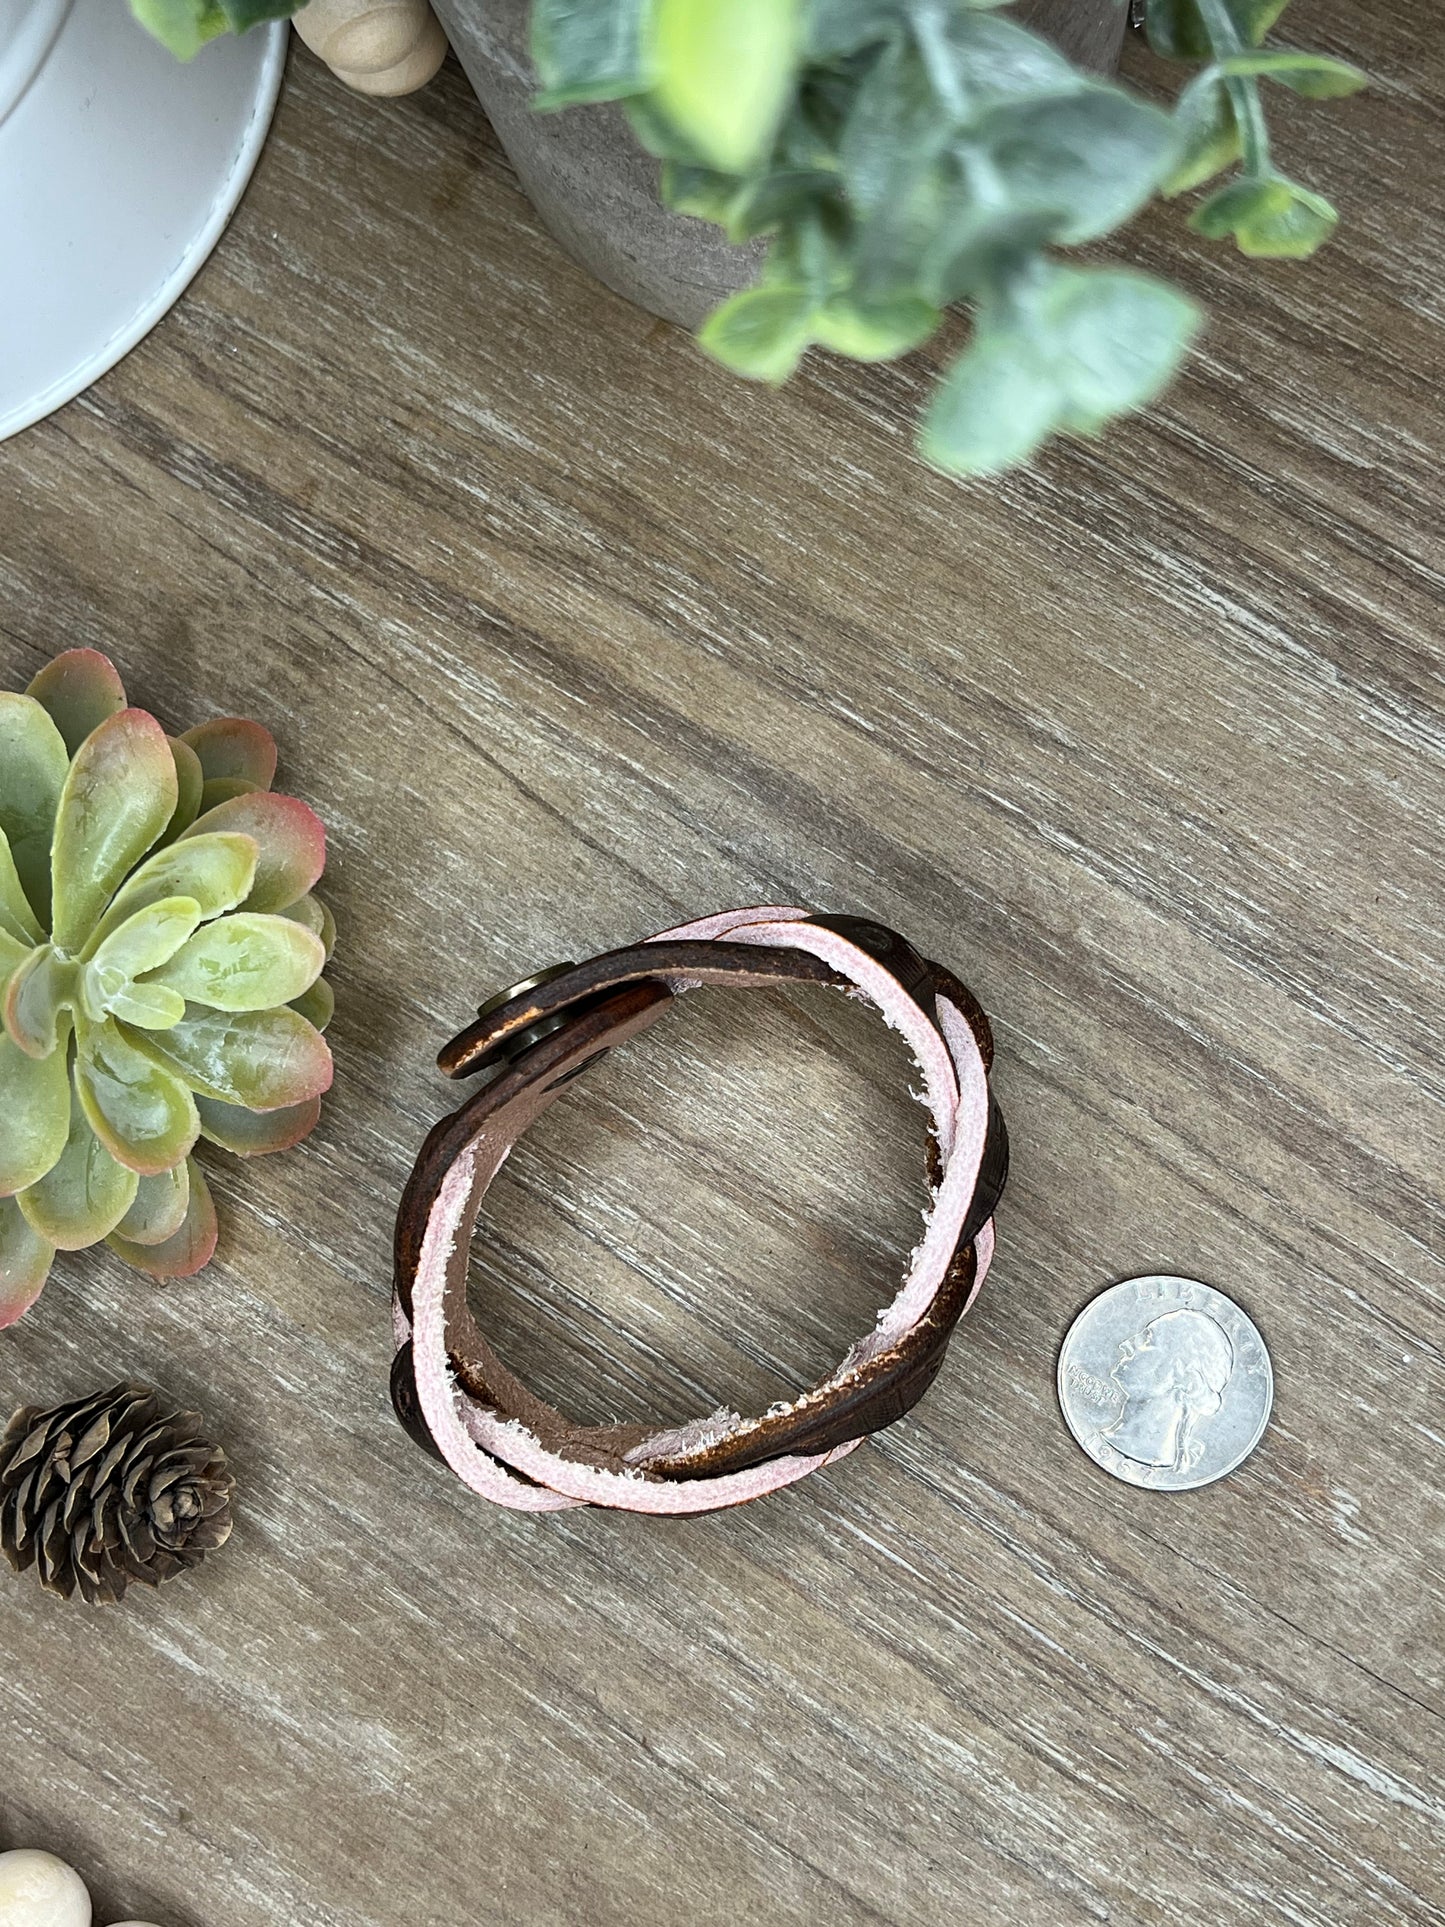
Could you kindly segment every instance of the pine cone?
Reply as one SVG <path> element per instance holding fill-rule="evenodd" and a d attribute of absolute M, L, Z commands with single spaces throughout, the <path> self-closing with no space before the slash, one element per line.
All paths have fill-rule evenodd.
<path fill-rule="evenodd" d="M 16 1412 L 0 1442 L 0 1546 L 17 1572 L 37 1563 L 42 1586 L 66 1598 L 77 1589 L 89 1604 L 119 1601 L 132 1579 L 154 1586 L 197 1564 L 230 1536 L 232 1479 L 223 1451 L 204 1438 L 199 1415 L 163 1411 L 158 1393 L 142 1385 L 123 1382 L 90 1397 L 44 1409 L 28 1407 Z"/>

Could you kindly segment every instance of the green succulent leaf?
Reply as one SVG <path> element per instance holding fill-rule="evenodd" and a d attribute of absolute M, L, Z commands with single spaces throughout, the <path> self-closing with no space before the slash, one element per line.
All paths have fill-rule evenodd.
<path fill-rule="evenodd" d="M 283 911 L 313 888 L 325 865 L 325 830 L 315 812 L 298 799 L 263 791 L 235 797 L 204 813 L 184 836 L 176 849 L 182 849 L 188 839 L 217 834 L 243 834 L 253 838 L 259 851 L 254 882 L 243 907 L 263 914 Z"/>
<path fill-rule="evenodd" d="M 622 99 L 648 90 L 657 75 L 652 43 L 653 0 L 534 0 L 531 17 L 532 55 L 543 90 L 534 104 L 541 109 Z"/>
<path fill-rule="evenodd" d="M 207 783 L 223 779 L 242 779 L 250 789 L 269 790 L 274 779 L 277 763 L 277 749 L 273 736 L 259 723 L 246 718 L 223 717 L 210 720 L 185 732 L 181 739 L 195 752 Z"/>
<path fill-rule="evenodd" d="M 320 1032 L 325 1033 L 334 1015 L 335 1003 L 334 991 L 325 978 L 319 976 L 306 992 L 291 1001 L 291 1006 Z"/>
<path fill-rule="evenodd" d="M 177 806 L 161 839 L 162 846 L 171 843 L 193 823 L 201 808 L 204 779 L 199 759 L 188 744 L 177 738 L 169 738 L 177 779 Z"/>
<path fill-rule="evenodd" d="M 225 802 L 257 792 L 260 787 L 245 777 L 230 776 L 207 779 L 203 785 L 198 814 L 206 814 Z"/>
<path fill-rule="evenodd" d="M 1232 182 L 1212 193 L 1193 213 L 1189 225 L 1207 238 L 1218 239 L 1232 235 L 1241 253 L 1250 256 L 1278 258 L 1308 258 L 1329 238 L 1339 219 L 1332 205 L 1317 194 L 1276 174 L 1262 179 L 1248 178 Z"/>
<path fill-rule="evenodd" d="M 58 1048 L 47 1057 L 35 1058 L 20 1050 L 8 1035 L 0 1035 L 0 1197 L 7 1197 L 28 1187 L 46 1174 L 63 1153 L 68 1136 L 70 1115 L 70 1085 L 66 1050 Z"/>
<path fill-rule="evenodd" d="M 268 1154 L 292 1148 L 309 1134 L 319 1120 L 322 1100 L 315 1097 L 293 1106 L 262 1112 L 198 1097 L 202 1136 L 236 1155 L 248 1157 Z"/>
<path fill-rule="evenodd" d="M 103 942 L 137 912 L 168 898 L 190 898 L 198 904 L 202 921 L 234 909 L 250 893 L 257 875 L 259 848 L 255 838 L 241 833 L 189 834 L 147 860 L 120 891 L 103 918 L 82 955 L 93 956 Z"/>
<path fill-rule="evenodd" d="M 59 1250 L 82 1250 L 107 1236 L 122 1220 L 135 1197 L 139 1181 L 137 1174 L 118 1163 L 93 1132 L 79 1104 L 72 1106 L 68 1138 L 61 1156 L 44 1177 L 19 1194 L 18 1202 L 27 1221 L 38 1236 Z"/>
<path fill-rule="evenodd" d="M 116 891 L 169 824 L 178 800 L 176 768 L 165 733 L 151 715 L 130 708 L 111 716 L 83 742 L 71 763 L 56 813 L 52 859 L 54 910 L 52 937 L 58 948 L 79 952 Z"/>
<path fill-rule="evenodd" d="M 653 0 L 653 43 L 657 79 L 650 98 L 657 111 L 680 131 L 702 161 L 724 171 L 740 173 L 757 164 L 769 150 L 791 91 L 799 40 L 799 0 Z"/>
<path fill-rule="evenodd" d="M 113 1232 L 107 1242 L 123 1260 L 137 1270 L 160 1279 L 190 1277 L 204 1268 L 214 1253 L 218 1237 L 217 1215 L 207 1183 L 194 1159 L 188 1159 L 186 1211 L 179 1228 L 166 1239 L 155 1242 L 143 1242 L 128 1237 L 121 1231 Z"/>
<path fill-rule="evenodd" d="M 126 707 L 125 691 L 117 670 L 108 658 L 94 649 L 78 648 L 61 653 L 39 671 L 25 693 L 41 703 L 57 726 L 72 757 L 88 735 L 103 722 Z"/>
<path fill-rule="evenodd" d="M 142 983 L 128 983 L 106 998 L 104 1010 L 119 1022 L 147 1031 L 165 1030 L 173 1027 L 185 1015 L 186 1001 L 177 992 L 161 986 Z"/>
<path fill-rule="evenodd" d="M 72 961 L 58 957 L 53 947 L 48 944 L 33 948 L 7 981 L 3 1003 L 4 1029 L 22 1051 L 34 1058 L 46 1058 L 69 1036 L 68 1014 L 76 999 L 78 988 L 78 968 Z"/>
<path fill-rule="evenodd" d="M 141 1175 L 153 1175 L 173 1166 L 188 1153 L 200 1129 L 193 1099 L 184 1082 L 137 1043 L 143 1032 L 122 1030 L 112 1018 L 98 1024 L 83 1022 L 79 1026 L 75 1081 L 82 1106 L 95 1133 L 118 1161 Z"/>
<path fill-rule="evenodd" d="M 3 1008 L 3 999 L 11 978 L 15 971 L 27 962 L 32 954 L 33 946 L 13 935 L 9 929 L 0 924 L 0 1008 Z"/>
<path fill-rule="evenodd" d="M 815 302 L 811 293 L 805 288 L 781 286 L 746 289 L 730 298 L 709 317 L 698 336 L 701 345 L 720 362 L 748 378 L 779 385 L 793 373 L 812 338 Z"/>
<path fill-rule="evenodd" d="M 202 919 L 201 905 L 195 897 L 179 895 L 158 900 L 136 911 L 99 943 L 90 962 L 90 981 L 101 996 L 107 995 L 168 962 L 195 932 Z"/>
<path fill-rule="evenodd" d="M 35 917 L 44 925 L 49 923 L 51 846 L 56 814 L 71 762 L 63 737 L 43 705 L 28 696 L 0 691 L 0 829 L 5 833 L 16 871 Z"/>
<path fill-rule="evenodd" d="M 300 1014 L 285 1007 L 237 1014 L 192 1008 L 178 1026 L 145 1039 L 145 1048 L 200 1096 L 255 1110 L 274 1110 L 299 1104 L 328 1090 L 332 1076 L 331 1056 L 323 1038 Z"/>
<path fill-rule="evenodd" d="M 17 871 L 6 832 L 0 828 L 0 931 L 29 946 L 44 941 L 44 932 L 29 902 Z"/>
<path fill-rule="evenodd" d="M 0 1196 L 0 1330 L 13 1325 L 34 1304 L 46 1282 L 54 1256 L 54 1248 L 36 1234 L 12 1197 Z"/>
<path fill-rule="evenodd" d="M 152 1246 L 164 1243 L 175 1235 L 185 1221 L 188 1206 L 190 1160 L 186 1159 L 166 1172 L 138 1178 L 135 1196 L 129 1209 L 115 1229 L 120 1238 L 132 1244 Z"/>
<path fill-rule="evenodd" d="M 1307 98 L 1326 99 L 1348 97 L 1368 85 L 1368 77 L 1361 69 L 1341 60 L 1306 52 L 1280 49 L 1227 56 L 1216 62 L 1213 72 L 1226 77 L 1257 77 L 1270 78 Z"/>
<path fill-rule="evenodd" d="M 163 965 L 151 973 L 148 982 L 176 991 L 187 1001 L 227 1012 L 260 1011 L 291 1002 L 314 984 L 327 961 L 321 939 L 296 922 L 283 916 L 239 912 L 211 922 L 189 937 Z"/>

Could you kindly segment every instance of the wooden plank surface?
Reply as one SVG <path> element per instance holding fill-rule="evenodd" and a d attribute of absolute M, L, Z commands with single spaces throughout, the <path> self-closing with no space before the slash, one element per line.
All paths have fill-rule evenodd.
<path fill-rule="evenodd" d="M 295 57 L 273 138 L 232 233 L 175 314 L 92 393 L 0 451 L 0 672 L 13 687 L 60 645 L 109 649 L 138 699 L 179 727 L 214 712 L 257 712 L 282 742 L 282 778 L 327 818 L 339 930 L 336 1094 L 301 1152 L 248 1165 L 212 1158 L 224 1239 L 202 1279 L 158 1290 L 100 1254 L 62 1261 L 38 1309 L 0 1343 L 0 1403 L 56 1397 L 134 1372 L 208 1412 L 243 1482 L 233 1545 L 196 1580 L 97 1617 L 0 1585 L 0 1845 L 52 1845 L 93 1878 L 103 1925 L 129 1912 L 171 1927 L 1033 1923 L 1410 1927 L 1443 1920 L 1445 1137 L 1445 687 L 1441 651 L 1441 45 L 1434 1 L 1297 0 L 1295 38 L 1363 61 L 1379 83 L 1361 102 L 1277 110 L 1286 163 L 1338 194 L 1343 238 L 1313 267 L 1247 266 L 1151 215 L 1129 249 L 1202 293 L 1215 318 L 1190 372 L 1152 416 L 997 486 L 958 487 L 923 470 L 908 443 L 935 361 L 869 371 L 818 359 L 781 395 L 747 390 L 571 268 L 537 226 L 454 67 L 413 100 L 367 104 Z M 480 995 L 522 973 L 724 904 L 785 899 L 878 913 L 969 978 L 994 1016 L 1016 1156 L 994 1275 L 918 1414 L 791 1494 L 697 1523 L 493 1513 L 420 1458 L 388 1416 L 390 1214 L 417 1144 L 452 1098 L 431 1058 Z M 503 1356 L 586 1417 L 680 1416 L 722 1398 L 760 1402 L 826 1368 L 887 1294 L 922 1207 L 922 1124 L 898 1047 L 865 1014 L 826 994 L 693 998 L 652 1038 L 594 1071 L 518 1153 L 488 1210 L 476 1281 Z M 1077 1453 L 1056 1415 L 1051 1372 L 1067 1320 L 1110 1279 L 1158 1267 L 1200 1275 L 1239 1297 L 1273 1348 L 1278 1416 L 1254 1460 L 1219 1487 L 1172 1499 L 1114 1484 Z"/>

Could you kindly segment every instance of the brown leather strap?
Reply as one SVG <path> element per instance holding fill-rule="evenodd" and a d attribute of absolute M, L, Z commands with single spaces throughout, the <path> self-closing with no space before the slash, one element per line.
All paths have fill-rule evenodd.
<path fill-rule="evenodd" d="M 436 1452 L 417 1391 L 410 1333 L 414 1288 L 428 1236 L 460 1158 L 478 1159 L 481 1167 L 443 1258 L 448 1304 L 446 1364 L 460 1395 L 490 1426 L 513 1424 L 556 1460 L 616 1475 L 674 1482 L 719 1481 L 774 1462 L 821 1458 L 891 1423 L 912 1407 L 936 1376 L 954 1328 L 976 1287 L 980 1267 L 974 1242 L 989 1222 L 1007 1174 L 1007 1134 L 992 1096 L 972 1196 L 960 1211 L 952 1258 L 925 1311 L 891 1342 L 858 1346 L 838 1374 L 779 1409 L 755 1420 L 734 1419 L 714 1438 L 703 1425 L 670 1435 L 648 1426 L 575 1426 L 529 1391 L 499 1360 L 464 1309 L 471 1223 L 492 1170 L 572 1077 L 602 1053 L 661 1020 L 678 990 L 705 984 L 751 986 L 810 982 L 846 987 L 854 980 L 804 948 L 760 947 L 759 942 L 679 937 L 614 950 L 570 967 L 478 1018 L 444 1048 L 438 1062 L 454 1078 L 490 1072 L 489 1081 L 428 1135 L 397 1212 L 394 1280 L 400 1340 L 391 1383 L 398 1415 L 417 1442 Z M 864 954 L 914 1003 L 953 1053 L 961 1047 L 940 1021 L 940 994 L 971 1035 L 986 1076 L 993 1040 L 983 1011 L 956 977 L 924 959 L 897 933 L 867 920 L 833 916 L 812 921 L 852 947 L 839 955 Z M 930 1177 L 939 1183 L 942 1165 L 933 1144 Z"/>

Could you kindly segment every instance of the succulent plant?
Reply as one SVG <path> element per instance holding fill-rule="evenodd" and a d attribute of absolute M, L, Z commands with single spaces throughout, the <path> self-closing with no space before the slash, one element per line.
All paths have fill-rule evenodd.
<path fill-rule="evenodd" d="M 325 829 L 305 803 L 272 792 L 276 745 L 257 722 L 219 717 L 172 739 L 152 715 L 129 706 L 116 668 L 96 650 L 70 650 L 43 667 L 24 694 L 0 691 L 0 1328 L 17 1320 L 40 1293 L 57 1250 L 78 1250 L 103 1239 L 133 1267 L 157 1277 L 189 1276 L 208 1262 L 217 1241 L 214 1205 L 192 1151 L 199 1136 L 243 1156 L 288 1148 L 313 1129 L 333 1068 L 323 1035 L 333 999 L 322 974 L 334 934 L 330 915 L 311 893 L 325 863 Z"/>

